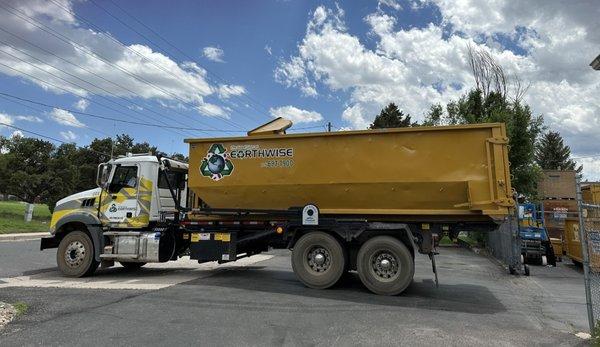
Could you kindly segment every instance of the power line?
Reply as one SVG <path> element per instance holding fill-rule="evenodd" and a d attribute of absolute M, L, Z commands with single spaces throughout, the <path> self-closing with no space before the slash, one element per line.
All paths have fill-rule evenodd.
<path fill-rule="evenodd" d="M 70 92 L 68 89 L 61 87 L 49 82 L 36 77 L 30 74 L 14 68 L 5 64 L 0 62 L 0 65 L 26 76 L 39 82 L 58 89 L 62 90 L 66 92 Z M 117 113 L 122 114 L 122 113 L 115 109 L 111 107 L 90 99 L 84 96 L 80 96 L 81 98 L 100 105 Z M 66 82 L 78 86 L 73 83 L 63 79 L 51 73 L 41 69 L 43 71 L 49 74 Z M 121 106 L 123 106 L 104 97 L 100 96 L 101 97 L 108 100 Z M 40 68 L 32 64 L 22 61 L 34 67 Z M 77 86 L 89 92 L 91 92 L 83 87 Z M 140 119 L 132 115 L 128 115 L 136 119 Z M 131 111 L 139 112 L 135 110 Z M 183 136 L 184 134 L 179 133 Z M 6 54 L 3 50 L 2 52 Z M 124 114 L 123 114 L 125 116 L 129 116 Z"/>
<path fill-rule="evenodd" d="M 65 88 L 60 87 L 56 85 L 40 79 L 33 76 L 22 71 L 15 69 L 11 67 L 7 66 L 8 68 L 12 70 L 20 73 L 27 76 L 40 82 L 54 87 L 58 89 L 60 89 L 68 93 L 72 93 L 73 92 Z M 118 111 L 111 107 L 105 105 L 96 101 L 92 100 L 89 98 L 80 96 L 81 98 L 98 104 L 113 111 L 118 112 Z M 143 116 L 156 120 L 153 118 L 136 110 L 131 110 L 131 111 L 138 113 Z M 65 80 L 59 77 L 54 75 L 55 77 L 61 79 L 66 82 L 71 84 L 76 85 L 75 83 L 68 81 Z M 69 41 L 66 41 L 55 35 L 51 33 L 49 33 L 60 39 L 65 43 L 69 43 Z M 80 86 L 78 86 L 78 87 L 87 91 L 93 94 L 90 90 Z M 109 101 L 118 105 L 122 107 L 124 107 L 124 106 L 111 100 L 109 100 Z M 40 69 L 40 68 L 23 60 L 20 60 L 37 68 Z M 159 123 L 168 124 L 158 120 L 157 120 Z M 49 74 L 53 75 L 47 71 L 43 70 L 41 70 Z M 178 134 L 186 136 L 185 135 L 181 133 Z M 39 28 L 41 29 L 45 31 L 43 28 Z M 137 117 L 133 116 L 131 116 L 135 118 Z M 30 22 L 26 20 L 27 22 L 32 23 Z M 8 31 L 2 30 L 6 32 Z M 1 64 L 5 66 L 7 65 Z M 22 19 L 24 18 L 19 17 Z M 96 88 L 100 89 L 99 87 Z M 1 4 L 0 7 L 2 7 Z M 18 59 L 20 58 L 15 58 Z"/>
<path fill-rule="evenodd" d="M 45 111 L 36 108 L 19 101 L 15 100 L 12 100 L 4 95 L 0 93 L 0 97 L 5 100 L 28 108 L 39 112 L 44 113 Z M 98 133 L 104 135 L 111 137 L 112 135 L 106 132 L 93 128 L 88 125 L 83 126 L 87 129 Z M 75 126 L 79 126 L 79 124 L 73 122 L 67 119 L 62 119 L 62 121 L 64 121 Z"/>
<path fill-rule="evenodd" d="M 142 58 L 164 72 L 170 74 L 171 72 L 165 69 L 138 51 L 126 45 L 119 40 L 112 36 L 106 35 L 104 30 L 96 25 L 76 14 L 53 0 L 49 0 L 52 2 L 58 7 L 67 13 L 82 21 L 98 31 L 102 35 Z M 210 115 L 219 117 L 220 120 L 230 125 L 237 127 L 237 124 L 229 121 L 225 118 L 222 118 L 217 114 L 205 111 Z M 184 103 L 189 104 L 194 107 L 197 106 L 189 102 L 180 98 L 176 95 L 172 93 L 168 92 L 161 88 L 158 89 L 164 93 L 168 93 L 179 100 Z M 193 88 L 197 88 L 198 87 L 184 80 L 180 80 Z M 249 117 L 242 113 L 239 112 L 242 116 Z M 106 11 L 106 10 L 95 4 L 97 6 Z"/>
<path fill-rule="evenodd" d="M 189 128 L 170 126 L 163 126 L 155 124 L 149 123 L 130 121 L 99 115 L 87 112 L 83 112 L 63 107 L 56 105 L 49 104 L 25 98 L 16 96 L 8 93 L 0 92 L 0 97 L 8 97 L 34 104 L 50 108 L 59 108 L 72 113 L 84 116 L 92 117 L 107 120 L 124 123 L 144 126 L 162 128 L 167 128 L 181 130 L 190 130 L 206 132 L 225 132 L 224 130 L 214 129 L 207 129 Z M 246 132 L 244 131 L 235 131 L 238 132 Z"/>
<path fill-rule="evenodd" d="M 158 87 L 145 79 L 135 75 L 128 70 L 114 63 L 102 56 L 75 42 L 45 25 L 18 10 L 11 7 L 14 10 L 23 14 L 23 16 L 21 16 L 0 5 L 0 7 L 21 19 L 35 26 L 39 29 L 53 36 L 66 43 L 74 46 L 82 50 L 87 55 L 103 62 L 118 69 L 124 73 L 137 80 L 150 86 L 166 95 L 169 93 L 163 89 Z M 176 113 L 202 123 L 200 121 L 182 113 L 176 112 Z M 30 21 L 22 17 L 24 16 L 32 20 Z M 110 39 L 114 40 L 114 38 L 107 36 Z M 122 43 L 118 43 L 125 47 Z"/>
<path fill-rule="evenodd" d="M 168 40 L 163 37 L 157 32 L 137 18 L 124 9 L 112 0 L 109 0 L 114 6 L 138 23 L 151 32 L 156 36 L 173 48 L 186 58 L 192 61 L 197 61 L 193 58 L 186 53 Z M 94 0 L 90 1 L 96 5 L 96 6 L 101 8 L 110 15 L 124 25 L 128 27 L 139 35 L 144 38 L 149 42 L 160 48 L 164 51 L 166 50 L 136 30 L 132 28 L 127 24 L 118 19 L 107 10 L 98 5 Z M 268 113 L 268 108 L 263 104 L 249 95 L 245 94 L 243 95 L 249 100 L 264 108 Z M 213 75 L 223 83 L 228 85 L 228 82 L 212 71 L 205 67 L 203 67 L 209 74 Z M 261 113 L 261 112 L 253 107 L 257 112 Z"/>
<path fill-rule="evenodd" d="M 191 104 L 175 95 L 157 86 L 143 78 L 132 73 L 128 70 L 112 62 L 108 59 L 99 54 L 92 51 L 86 47 L 79 44 L 73 41 L 69 38 L 55 31 L 55 30 L 25 14 L 21 11 L 9 5 L 3 4 L 22 14 L 20 15 L 1 5 L 0 6 L 4 10 L 33 25 L 39 29 L 53 36 L 66 43 L 77 47 L 85 53 L 95 59 L 102 61 L 108 65 L 113 66 L 129 76 L 152 87 L 157 90 L 166 95 L 170 95 L 184 103 L 192 105 L 192 107 L 196 107 L 198 105 Z M 153 62 L 109 35 L 99 32 L 103 35 L 132 51 L 144 59 L 149 61 L 154 65 L 161 69 L 163 68 L 160 67 Z M 237 124 L 230 122 L 226 119 L 218 117 L 218 119 L 241 129 Z M 190 118 L 190 116 L 177 112 L 175 112 L 183 116 Z M 163 69 L 164 72 L 170 73 L 169 72 Z M 69 13 L 73 15 L 72 13 L 67 11 Z M 29 20 L 23 17 L 29 18 Z"/>
<path fill-rule="evenodd" d="M 43 69 L 38 66 L 4 51 L 0 49 L 1 52 L 35 68 L 52 76 L 69 84 L 73 85 L 90 93 L 92 93 L 92 91 L 78 84 L 74 83 Z M 57 86 L 57 85 L 41 79 L 17 69 L 12 68 L 4 64 L 0 63 L 2 65 L 8 68 L 49 85 L 63 90 L 69 93 L 68 89 Z M 104 89 L 69 73 L 65 71 L 61 72 L 82 81 L 108 93 L 109 94 L 117 98 L 121 98 L 109 92 Z M 84 96 L 80 96 L 81 98 L 100 105 L 120 114 L 123 114 L 115 109 Z M 126 108 L 127 107 L 113 100 L 107 98 L 99 94 L 99 97 L 119 106 Z M 46 63 L 32 56 L 17 49 L 17 50 L 42 63 L 42 64 L 46 64 Z M 148 116 L 136 110 L 130 110 L 143 116 Z M 49 66 L 59 71 L 59 69 L 51 65 L 47 64 Z M 157 121 L 166 125 L 167 124 L 157 119 Z M 4 43 L 1 40 L 0 43 Z M 128 115 L 124 114 L 122 115 L 126 116 Z M 141 118 L 133 117 L 139 119 Z M 186 134 L 180 133 L 182 135 Z"/>
<path fill-rule="evenodd" d="M 74 144 L 65 141 L 48 136 L 32 131 L 28 130 L 15 126 L 6 123 L 0 122 L 0 126 L 1 125 L 15 129 L 16 129 L 23 132 L 33 134 L 40 137 L 64 144 Z M 87 147 L 82 147 L 75 145 L 77 147 L 81 148 L 103 155 L 110 157 L 111 157 L 110 154 L 105 153 L 97 151 Z"/>
<path fill-rule="evenodd" d="M 139 95 L 135 92 L 100 75 L 90 70 L 68 60 L 31 42 L 12 33 L 0 27 L 0 31 L 4 32 L 38 49 L 63 61 L 99 78 L 128 92 L 135 95 Z M 110 95 L 116 98 L 120 98 L 140 108 L 144 108 L 137 103 L 133 101 L 123 97 L 118 96 L 111 92 L 101 89 Z M 148 108 L 149 107 L 144 107 L 148 111 L 161 117 L 167 118 L 180 124 L 185 124 L 172 118 Z M 151 117 L 147 115 L 143 115 L 165 125 L 167 124 L 158 119 Z M 28 55 L 28 54 L 11 45 L 4 42 L 4 43 L 12 48 L 21 52 Z M 84 81 L 87 83 L 99 89 L 101 88 L 88 81 Z M 42 62 L 45 64 L 56 68 L 55 66 L 51 65 L 46 62 Z M 34 57 L 33 58 L 39 61 L 40 60 Z"/>

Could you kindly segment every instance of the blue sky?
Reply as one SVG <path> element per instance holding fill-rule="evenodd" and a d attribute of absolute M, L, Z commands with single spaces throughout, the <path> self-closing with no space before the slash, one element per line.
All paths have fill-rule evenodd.
<path fill-rule="evenodd" d="M 531 86 L 525 97 L 535 113 L 544 115 L 547 128 L 561 132 L 586 169 L 587 178 L 600 178 L 600 161 L 598 156 L 600 75 L 587 66 L 600 51 L 599 7 L 585 1 L 566 8 L 558 1 L 524 2 L 497 1 L 491 4 L 468 0 L 354 1 L 182 1 L 167 5 L 164 1 L 72 0 L 9 0 L 0 5 L 0 92 L 54 106 L 31 105 L 34 110 L 0 96 L 0 122 L 80 145 L 88 144 L 92 138 L 128 133 L 140 141 L 148 141 L 167 152 L 187 152 L 182 140 L 187 137 L 223 136 L 240 134 L 281 114 L 294 120 L 297 131 L 319 131 L 330 121 L 336 130 L 365 128 L 385 103 L 394 102 L 419 120 L 431 104 L 452 101 L 474 86 L 465 56 L 468 45 L 488 52 L 512 75 L 518 75 Z M 128 121 L 156 124 L 157 128 L 94 118 L 75 111 Z M 206 132 L 164 129 L 164 125 L 211 130 Z M 0 126 L 0 134 L 10 136 L 15 129 Z"/>

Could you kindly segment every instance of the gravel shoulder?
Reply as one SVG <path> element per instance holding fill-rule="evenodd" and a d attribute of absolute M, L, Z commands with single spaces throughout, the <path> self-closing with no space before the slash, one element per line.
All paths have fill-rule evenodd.
<path fill-rule="evenodd" d="M 0 330 L 4 328 L 4 326 L 11 322 L 17 314 L 17 310 L 11 305 L 7 303 L 1 302 L 0 303 Z"/>

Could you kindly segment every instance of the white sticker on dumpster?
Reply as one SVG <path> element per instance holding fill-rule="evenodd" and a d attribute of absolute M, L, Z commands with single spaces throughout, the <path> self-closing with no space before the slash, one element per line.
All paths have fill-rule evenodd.
<path fill-rule="evenodd" d="M 319 212 L 318 208 L 314 205 L 307 205 L 303 208 L 302 217 L 302 224 L 305 225 L 318 225 L 318 218 Z"/>

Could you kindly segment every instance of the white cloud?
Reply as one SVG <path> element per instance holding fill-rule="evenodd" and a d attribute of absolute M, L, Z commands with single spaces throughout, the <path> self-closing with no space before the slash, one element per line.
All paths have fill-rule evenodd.
<path fill-rule="evenodd" d="M 210 47 L 204 47 L 203 50 L 203 56 L 208 59 L 215 62 L 219 62 L 223 63 L 224 51 L 221 49 L 216 47 L 212 47 L 208 46 Z"/>
<path fill-rule="evenodd" d="M 55 121 L 60 124 L 66 125 L 68 126 L 81 128 L 86 126 L 76 118 L 72 113 L 62 109 L 54 108 L 50 113 L 50 117 Z"/>
<path fill-rule="evenodd" d="M 218 94 L 221 98 L 226 99 L 230 98 L 232 96 L 238 96 L 246 93 L 246 89 L 243 86 L 239 85 L 227 85 L 223 84 L 219 86 L 218 90 Z"/>
<path fill-rule="evenodd" d="M 44 121 L 40 118 L 36 116 L 26 115 L 28 116 L 20 115 L 11 115 L 4 113 L 0 113 L 0 123 L 9 124 L 7 125 L 12 125 L 17 121 L 22 121 L 40 123 Z M 6 126 L 4 126 L 0 124 L 0 128 L 4 127 Z"/>
<path fill-rule="evenodd" d="M 85 99 L 79 99 L 73 106 L 77 109 L 81 111 L 85 111 L 89 105 L 89 101 Z"/>
<path fill-rule="evenodd" d="M 196 107 L 199 112 L 204 115 L 208 116 L 212 116 L 225 118 L 229 118 L 229 116 L 226 110 L 219 106 L 214 104 L 208 103 L 204 103 Z"/>
<path fill-rule="evenodd" d="M 271 45 L 270 47 L 267 43 L 264 48 L 268 55 L 271 56 L 272 54 L 272 50 Z"/>
<path fill-rule="evenodd" d="M 9 115 L 4 113 L 0 113 L 0 123 L 4 123 L 2 124 L 0 124 L 0 128 L 5 126 L 4 124 L 8 125 L 12 125 L 14 122 L 14 121 L 13 117 Z"/>
<path fill-rule="evenodd" d="M 40 123 L 44 121 L 40 118 L 36 116 L 26 115 L 28 116 L 19 115 L 18 116 L 14 116 L 14 118 L 15 120 L 31 122 Z"/>
<path fill-rule="evenodd" d="M 297 108 L 289 105 L 276 108 L 272 108 L 269 110 L 270 114 L 274 117 L 282 117 L 290 120 L 294 123 L 304 123 L 315 122 L 323 120 L 323 118 L 320 113 L 313 111 L 309 111 Z"/>
<path fill-rule="evenodd" d="M 5 30 L 12 32 L 16 37 L 0 32 L 0 37 L 6 44 L 0 44 L 0 49 L 12 55 L 0 54 L 0 69 L 0 73 L 12 76 L 18 76 L 45 89 L 59 94 L 70 93 L 79 96 L 86 96 L 92 94 L 132 98 L 155 99 L 182 102 L 198 105 L 204 103 L 204 97 L 214 93 L 213 89 L 206 79 L 204 70 L 191 62 L 178 63 L 167 56 L 141 44 L 121 45 L 109 38 L 110 34 L 97 32 L 77 22 L 74 17 L 53 3 L 42 0 L 8 0 L 3 3 L 16 9 L 15 13 L 23 16 L 20 11 L 47 27 L 69 38 L 76 43 L 64 42 L 6 11 L 0 11 L 0 22 Z M 59 0 L 63 6 L 72 10 L 72 2 L 67 0 Z M 42 48 L 38 49 L 16 38 L 20 37 Z M 97 59 L 85 52 L 93 52 L 105 60 Z M 61 59 L 43 51 L 44 50 L 60 55 Z M 68 83 L 60 79 L 76 82 L 80 87 Z M 58 77 L 51 76 L 48 71 Z M 76 76 L 79 80 L 69 75 Z"/>
<path fill-rule="evenodd" d="M 66 140 L 69 141 L 73 141 L 77 139 L 77 135 L 73 132 L 69 130 L 65 131 L 60 131 L 60 135 Z"/>
<path fill-rule="evenodd" d="M 354 106 L 348 107 L 343 111 L 342 115 L 342 119 L 346 121 L 355 129 L 366 129 L 370 125 L 370 121 L 365 120 L 365 111 L 360 104 L 355 104 Z"/>
<path fill-rule="evenodd" d="M 413 11 L 426 2 L 439 7 L 443 22 L 438 25 L 432 23 L 422 27 L 403 28 L 394 16 L 387 14 L 389 2 L 378 4 L 378 9 L 364 18 L 370 29 L 368 37 L 376 45 L 371 50 L 359 38 L 346 29 L 342 11 L 321 6 L 316 8 L 308 21 L 306 33 L 298 45 L 297 53 L 279 63 L 274 72 L 276 81 L 287 87 L 297 88 L 306 96 L 317 96 L 317 89 L 332 92 L 344 91 L 349 95 L 342 119 L 354 128 L 365 128 L 385 104 L 393 101 L 419 121 L 431 104 L 447 102 L 456 99 L 474 86 L 467 60 L 467 45 L 488 51 L 505 69 L 509 75 L 517 75 L 530 86 L 525 99 L 535 114 L 544 114 L 546 123 L 550 129 L 560 132 L 572 149 L 574 156 L 600 153 L 600 97 L 600 81 L 598 72 L 591 69 L 588 64 L 597 55 L 600 44 L 600 7 L 590 2 L 580 2 L 565 6 L 561 1 L 536 1 L 518 2 L 499 0 L 488 2 L 464 0 L 414 1 Z"/>
<path fill-rule="evenodd" d="M 396 0 L 379 0 L 378 3 L 378 8 L 380 8 L 380 9 L 385 6 L 389 7 L 397 11 L 399 11 L 403 8 L 402 7 Z"/>
<path fill-rule="evenodd" d="M 301 57 L 293 57 L 288 61 L 282 61 L 276 69 L 274 75 L 276 81 L 288 87 L 295 87 L 300 88 L 304 96 L 317 96 L 316 86 L 308 80 L 307 69 Z"/>

